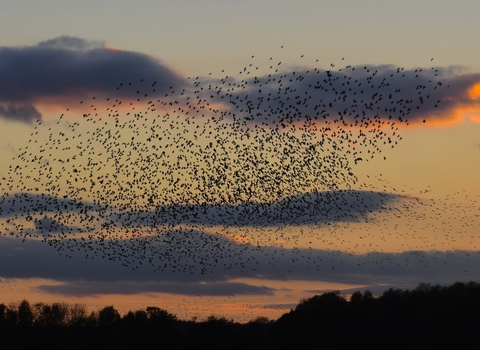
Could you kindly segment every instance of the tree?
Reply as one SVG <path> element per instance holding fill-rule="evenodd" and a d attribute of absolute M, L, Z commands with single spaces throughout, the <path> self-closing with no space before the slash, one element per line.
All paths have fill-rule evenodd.
<path fill-rule="evenodd" d="M 18 308 L 18 319 L 19 325 L 26 327 L 32 326 L 33 324 L 34 317 L 32 310 L 28 301 L 23 299 Z"/>
<path fill-rule="evenodd" d="M 259 316 L 254 319 L 253 319 L 248 323 L 263 324 L 268 324 L 274 322 L 266 317 L 262 316 Z"/>
<path fill-rule="evenodd" d="M 165 310 L 158 307 L 147 307 L 146 310 L 148 317 L 151 321 L 158 322 L 171 322 L 176 320 L 176 316 L 172 314 Z"/>
<path fill-rule="evenodd" d="M 2 303 L 1 305 L 0 303 L 0 327 L 4 325 L 6 320 L 7 315 L 7 309 L 6 305 Z"/>
<path fill-rule="evenodd" d="M 74 304 L 73 306 L 69 308 L 69 324 L 72 325 L 81 325 L 85 323 L 87 318 L 87 309 L 85 304 Z"/>
<path fill-rule="evenodd" d="M 98 319 L 99 323 L 101 326 L 105 326 L 113 323 L 119 320 L 120 320 L 120 315 L 118 311 L 112 306 L 108 306 L 103 308 L 103 309 L 99 311 Z"/>
<path fill-rule="evenodd" d="M 357 305 L 361 302 L 362 298 L 362 293 L 360 291 L 356 291 L 351 295 L 350 300 L 350 302 L 355 305 Z"/>
<path fill-rule="evenodd" d="M 60 326 L 69 324 L 70 314 L 70 309 L 68 304 L 64 303 L 54 303 L 50 305 L 42 303 L 36 303 L 35 307 L 38 313 L 36 321 L 41 325 L 46 326 Z"/>
<path fill-rule="evenodd" d="M 18 313 L 16 309 L 11 307 L 8 307 L 6 311 L 6 324 L 11 325 L 16 325 L 18 321 Z"/>

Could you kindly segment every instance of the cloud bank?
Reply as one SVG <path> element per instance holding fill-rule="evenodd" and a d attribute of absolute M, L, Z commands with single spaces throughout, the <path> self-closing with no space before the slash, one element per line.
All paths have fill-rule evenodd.
<path fill-rule="evenodd" d="M 272 295 L 276 289 L 268 286 L 269 281 L 321 281 L 346 284 L 375 286 L 384 285 L 395 286 L 414 285 L 421 282 L 438 283 L 452 283 L 459 280 L 476 280 L 479 272 L 480 251 L 409 251 L 398 253 L 371 252 L 364 254 L 352 254 L 347 252 L 310 249 L 280 249 L 276 247 L 249 248 L 240 256 L 225 259 L 222 264 L 215 266 L 213 258 L 209 273 L 174 272 L 166 270 L 162 273 L 153 271 L 145 266 L 134 271 L 115 262 L 104 259 L 84 259 L 78 254 L 74 254 L 73 258 L 52 254 L 51 247 L 38 241 L 27 241 L 23 244 L 15 240 L 0 238 L 1 257 L 0 275 L 15 279 L 45 278 L 57 281 L 59 285 L 40 285 L 38 289 L 49 293 L 76 296 L 99 295 L 104 294 L 171 293 L 187 295 Z M 247 278 L 261 281 L 261 286 L 234 281 L 239 278 Z M 225 265 L 232 265 L 230 269 L 225 269 Z"/>
<path fill-rule="evenodd" d="M 391 65 L 367 65 L 347 66 L 339 69 L 299 68 L 295 71 L 273 63 L 271 74 L 262 73 L 257 76 L 253 66 L 244 68 L 243 75 L 226 76 L 220 79 L 209 77 L 197 77 L 189 82 L 157 59 L 142 53 L 110 48 L 102 42 L 67 36 L 60 36 L 31 46 L 17 47 L 0 47 L 0 118 L 29 122 L 40 117 L 37 104 L 49 104 L 75 105 L 80 100 L 93 97 L 126 98 L 136 98 L 140 96 L 171 97 L 174 88 L 182 92 L 183 98 L 203 104 L 220 106 L 226 114 L 252 122 L 275 124 L 311 120 L 339 119 L 347 125 L 362 125 L 377 116 L 383 120 L 409 121 L 413 123 L 421 123 L 426 119 L 436 123 L 459 122 L 461 114 L 476 111 L 471 117 L 475 121 L 480 107 L 479 90 L 480 74 L 467 72 L 461 67 L 429 67 L 405 69 Z M 133 83 L 131 91 L 122 87 Z M 186 111 L 196 104 L 184 106 Z M 144 79 L 145 85 L 138 85 Z"/>
<path fill-rule="evenodd" d="M 0 112 L 0 117 L 5 119 L 26 122 L 40 118 L 40 114 L 34 106 L 38 103 L 56 103 L 69 101 L 73 104 L 86 97 L 109 94 L 122 82 L 135 81 L 146 78 L 159 80 L 156 89 L 160 92 L 167 91 L 170 85 L 178 85 L 183 79 L 173 71 L 154 58 L 142 53 L 112 49 L 108 47 L 103 43 L 73 37 L 63 36 L 41 42 L 36 45 L 20 47 L 0 47 Z"/>
<path fill-rule="evenodd" d="M 408 120 L 409 123 L 421 123 L 425 120 L 448 123 L 459 118 L 459 113 L 471 110 L 480 111 L 480 101 L 477 87 L 480 81 L 480 74 L 466 72 L 460 67 L 440 67 L 405 69 L 389 65 L 363 65 L 345 67 L 339 70 L 309 69 L 302 68 L 295 72 L 284 72 L 248 79 L 242 84 L 242 88 L 225 94 L 235 98 L 233 111 L 248 111 L 251 119 L 272 123 L 282 119 L 286 121 L 291 118 L 299 122 L 318 120 L 342 120 L 345 126 L 355 126 L 364 125 L 366 120 L 372 123 L 376 116 L 383 121 L 391 120 L 400 124 Z"/>

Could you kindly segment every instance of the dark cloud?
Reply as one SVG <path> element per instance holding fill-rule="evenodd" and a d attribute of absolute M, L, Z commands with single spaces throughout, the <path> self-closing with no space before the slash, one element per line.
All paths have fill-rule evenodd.
<path fill-rule="evenodd" d="M 69 228 L 55 220 L 45 216 L 43 219 L 36 220 L 34 224 L 35 226 L 35 230 L 37 231 L 44 232 L 59 233 L 64 232 L 68 232 Z"/>
<path fill-rule="evenodd" d="M 313 68 L 279 72 L 265 76 L 260 76 L 239 81 L 232 77 L 215 83 L 224 87 L 221 93 L 211 97 L 217 102 L 227 101 L 226 106 L 231 112 L 251 121 L 269 123 L 303 122 L 307 120 L 339 120 L 348 125 L 364 125 L 365 119 L 371 123 L 377 117 L 383 120 L 391 120 L 396 122 L 419 121 L 432 116 L 449 119 L 457 108 L 480 106 L 480 101 L 470 96 L 469 91 L 474 85 L 480 83 L 480 74 L 466 72 L 460 67 L 440 67 L 405 69 L 390 65 L 370 66 L 348 66 L 339 70 L 328 70 Z"/>
<path fill-rule="evenodd" d="M 401 195 L 383 192 L 346 190 L 305 193 L 266 203 L 244 203 L 236 205 L 224 204 L 179 204 L 167 206 L 157 206 L 149 210 L 138 210 L 86 202 L 80 200 L 41 194 L 19 193 L 0 197 L 0 218 L 4 218 L 10 235 L 21 239 L 40 238 L 57 248 L 70 245 L 66 241 L 74 239 L 74 245 L 87 254 L 103 254 L 107 250 L 110 258 L 122 261 L 127 265 L 138 266 L 137 260 L 153 262 L 159 267 L 169 263 L 173 258 L 182 260 L 182 264 L 174 264 L 178 266 L 194 266 L 200 261 L 223 256 L 225 249 L 232 248 L 232 252 L 243 251 L 247 246 L 236 246 L 234 242 L 219 234 L 214 235 L 203 231 L 216 230 L 221 226 L 224 232 L 234 229 L 241 229 L 248 240 L 263 245 L 271 244 L 277 236 L 264 235 L 263 229 L 289 229 L 292 233 L 282 233 L 282 239 L 296 241 L 300 234 L 292 230 L 292 226 L 319 228 L 341 223 L 374 222 L 378 214 L 389 213 L 405 203 L 415 204 L 418 200 Z M 112 239 L 129 231 L 130 240 Z M 196 267 L 197 272 L 204 272 L 204 267 Z M 103 243 L 105 239 L 109 244 L 109 249 Z M 128 256 L 123 253 L 126 248 L 129 252 Z M 76 238 L 83 233 L 81 240 Z M 145 236 L 144 232 L 151 233 Z"/>
<path fill-rule="evenodd" d="M 137 98 L 136 91 L 148 92 L 148 95 L 159 97 L 171 92 L 169 86 L 183 87 L 186 95 L 203 103 L 218 103 L 225 110 L 251 121 L 270 123 L 312 120 L 339 119 L 347 125 L 360 123 L 365 116 L 371 120 L 375 116 L 385 119 L 419 121 L 433 115 L 448 119 L 456 108 L 478 106 L 479 102 L 469 94 L 469 89 L 480 81 L 480 75 L 466 72 L 460 67 L 428 67 L 412 69 L 405 69 L 390 65 L 375 65 L 349 66 L 339 69 L 300 68 L 295 71 L 282 71 L 250 78 L 253 74 L 242 80 L 234 77 L 215 79 L 208 77 L 192 79 L 190 89 L 183 78 L 156 59 L 143 53 L 113 49 L 98 41 L 91 41 L 74 37 L 62 36 L 24 47 L 0 47 L 0 82 L 0 103 L 6 105 L 5 109 L 19 109 L 18 105 L 28 106 L 23 113 L 1 112 L 0 117 L 28 121 L 39 117 L 33 105 L 45 99 L 49 103 L 67 99 L 71 102 L 94 96 L 125 97 Z M 131 91 L 126 88 L 129 82 L 135 82 Z M 139 85 L 141 79 L 145 79 L 145 87 Z M 120 83 L 124 83 L 124 88 L 116 90 Z M 153 81 L 158 83 L 151 89 Z"/>
<path fill-rule="evenodd" d="M 348 288 L 342 289 L 342 294 L 349 294 L 353 293 L 357 291 L 364 292 L 368 290 L 374 295 L 380 295 L 386 290 L 390 288 L 394 288 L 409 289 L 415 288 L 418 284 L 403 283 L 398 283 L 396 284 L 383 284 L 363 285 L 362 287 Z M 313 294 L 317 295 L 325 293 L 335 291 L 332 289 L 316 289 L 312 290 L 305 290 L 304 292 Z"/>
<path fill-rule="evenodd" d="M 152 212 L 139 212 L 131 211 L 114 216 L 116 221 L 143 223 L 147 226 L 152 224 L 154 219 L 156 224 L 176 223 L 181 224 L 219 225 L 242 227 L 246 226 L 263 227 L 268 226 L 301 225 L 315 224 L 321 226 L 334 222 L 361 222 L 366 220 L 372 213 L 389 210 L 391 206 L 408 197 L 392 193 L 352 190 L 326 191 L 311 192 L 288 197 L 268 203 L 244 203 L 237 205 L 220 204 L 186 205 L 179 204 L 168 206 L 159 206 Z"/>
<path fill-rule="evenodd" d="M 159 82 L 155 86 L 158 93 L 164 93 L 172 85 L 179 85 L 183 79 L 155 58 L 142 53 L 112 49 L 97 41 L 92 42 L 79 38 L 64 36 L 41 42 L 37 45 L 22 47 L 0 47 L 0 102 L 7 105 L 0 113 L 0 117 L 25 121 L 40 117 L 37 110 L 32 105 L 45 99 L 49 104 L 72 98 L 76 101 L 85 97 L 100 96 L 121 96 L 123 90 L 114 90 L 122 81 L 126 84 L 130 81 L 138 82 L 142 79 Z"/>
<path fill-rule="evenodd" d="M 249 295 L 273 295 L 275 289 L 263 286 L 259 287 L 242 283 L 227 282 L 223 283 L 161 283 L 150 282 L 142 283 L 128 282 L 113 283 L 97 282 L 75 281 L 60 285 L 41 285 L 36 288 L 49 293 L 75 296 L 79 296 L 109 294 L 126 294 L 151 293 L 167 293 L 187 295 L 218 296 Z"/>
<path fill-rule="evenodd" d="M 323 281 L 356 285 L 403 285 L 407 284 L 414 285 L 424 282 L 439 283 L 452 283 L 459 280 L 476 280 L 475 275 L 479 273 L 480 251 L 450 251 L 446 252 L 432 251 L 405 251 L 400 253 L 382 252 L 374 251 L 362 254 L 355 254 L 346 252 L 317 250 L 313 252 L 309 249 L 294 249 L 287 255 L 278 259 L 274 268 L 264 268 L 262 277 L 268 279 L 276 279 L 289 278 L 283 271 L 291 271 L 293 279 L 304 280 L 315 280 L 315 276 Z M 295 267 L 288 259 L 302 256 L 307 263 L 302 263 L 302 259 Z M 306 257 L 310 257 L 310 263 Z"/>
<path fill-rule="evenodd" d="M 33 105 L 24 103 L 22 104 L 11 104 L 4 106 L 0 105 L 0 118 L 27 123 L 30 123 L 36 120 L 38 120 L 42 117 L 40 113 Z"/>
<path fill-rule="evenodd" d="M 417 199 L 390 193 L 351 191 L 305 193 L 269 203 L 233 206 L 227 205 L 177 205 L 149 211 L 119 211 L 114 207 L 107 208 L 64 198 L 23 193 L 4 197 L 0 207 L 4 223 L 4 234 L 28 240 L 23 243 L 7 240 L 2 251 L 10 253 L 0 258 L 4 261 L 14 259 L 4 266 L 15 266 L 15 272 L 24 278 L 39 276 L 65 281 L 85 280 L 101 282 L 142 281 L 197 283 L 202 282 L 217 283 L 240 277 L 277 280 L 289 279 L 314 280 L 320 276 L 325 281 L 354 284 L 398 283 L 408 279 L 423 282 L 435 276 L 441 280 L 449 280 L 461 273 L 470 276 L 477 272 L 469 259 L 477 259 L 478 254 L 471 258 L 459 251 L 454 254 L 434 252 L 405 252 L 400 254 L 371 252 L 364 254 L 308 248 L 286 248 L 276 243 L 278 238 L 289 245 L 307 237 L 317 238 L 319 234 L 307 231 L 326 227 L 359 222 L 381 224 L 385 222 L 383 214 L 403 216 L 406 221 L 416 212 L 431 206 L 433 202 L 420 203 Z M 22 260 L 22 254 L 27 248 L 31 251 Z M 37 255 L 41 256 L 40 263 L 32 263 Z M 33 221 L 29 228 L 25 221 Z M 45 242 L 35 241 L 35 236 Z"/>
<path fill-rule="evenodd" d="M 422 282 L 443 284 L 463 280 L 474 280 L 478 277 L 480 262 L 480 251 L 407 251 L 400 253 L 371 252 L 362 254 L 355 254 L 347 252 L 306 248 L 259 247 L 231 242 L 228 249 L 223 249 L 226 254 L 221 260 L 214 254 L 190 269 L 184 272 L 167 268 L 162 272 L 158 271 L 154 272 L 146 263 L 138 269 L 133 270 L 107 258 L 85 259 L 80 252 L 70 253 L 74 257 L 66 258 L 66 249 L 58 249 L 55 255 L 52 247 L 38 241 L 28 240 L 22 243 L 17 240 L 0 237 L 0 274 L 12 278 L 44 278 L 62 282 L 60 286 L 42 286 L 41 289 L 48 292 L 72 295 L 87 295 L 107 293 L 128 294 L 154 292 L 176 293 L 188 295 L 224 295 L 247 294 L 269 295 L 276 290 L 268 287 L 269 280 L 296 280 L 328 282 L 355 285 L 368 285 L 368 289 L 375 290 L 379 288 L 413 286 Z M 247 278 L 261 280 L 263 286 L 257 287 L 242 283 L 229 282 L 238 278 Z M 244 251 L 239 254 L 231 254 L 235 249 Z M 201 267 L 207 267 L 205 274 L 200 273 Z M 178 260 L 172 255 L 172 263 Z M 310 293 L 322 292 L 315 290 Z"/>
<path fill-rule="evenodd" d="M 0 217 L 10 217 L 23 214 L 27 212 L 43 215 L 43 213 L 57 213 L 60 211 L 64 211 L 70 213 L 78 213 L 86 211 L 95 210 L 97 211 L 103 208 L 99 205 L 84 201 L 78 201 L 74 199 L 70 199 L 65 197 L 58 197 L 46 194 L 32 193 L 18 193 L 12 194 L 4 193 L 0 198 Z"/>
<path fill-rule="evenodd" d="M 390 65 L 370 65 L 349 66 L 339 69 L 299 68 L 295 71 L 282 71 L 250 78 L 255 72 L 241 80 L 234 76 L 217 79 L 207 77 L 192 79 L 189 88 L 184 79 L 157 59 L 142 53 L 109 48 L 104 42 L 87 40 L 74 37 L 62 36 L 24 47 L 0 47 L 0 103 L 6 105 L 5 109 L 19 110 L 22 105 L 24 112 L 0 112 L 0 117 L 28 121 L 38 117 L 34 104 L 43 101 L 50 103 L 68 100 L 72 103 L 91 96 L 137 98 L 136 91 L 146 92 L 150 96 L 163 97 L 174 96 L 171 85 L 184 90 L 184 98 L 191 97 L 190 101 L 197 99 L 200 104 L 216 103 L 231 115 L 251 121 L 273 124 L 310 120 L 339 120 L 348 125 L 364 125 L 365 118 L 371 122 L 377 116 L 383 120 L 391 118 L 395 121 L 420 121 L 430 116 L 448 119 L 457 108 L 478 107 L 479 101 L 469 94 L 469 90 L 480 81 L 480 74 L 469 73 L 460 67 L 430 67 L 405 69 Z M 132 90 L 127 88 L 129 82 L 134 82 Z M 140 84 L 141 79 L 145 79 L 145 85 Z"/>
<path fill-rule="evenodd" d="M 392 206 L 405 199 L 413 199 L 404 195 L 384 192 L 353 190 L 325 191 L 311 192 L 288 197 L 267 203 L 244 203 L 236 205 L 224 204 L 177 204 L 166 206 L 158 206 L 150 211 L 123 210 L 117 211 L 115 207 L 109 206 L 110 218 L 119 223 L 140 225 L 145 226 L 171 224 L 223 225 L 240 227 L 245 226 L 260 226 L 299 225 L 314 224 L 321 225 L 330 222 L 360 222 L 366 220 L 371 213 L 390 210 Z M 68 213 L 99 212 L 106 211 L 105 206 L 68 198 L 59 198 L 51 195 L 27 193 L 0 196 L 0 217 L 9 217 L 22 214 L 28 211 L 35 214 L 47 212 L 55 213 L 61 210 Z"/>

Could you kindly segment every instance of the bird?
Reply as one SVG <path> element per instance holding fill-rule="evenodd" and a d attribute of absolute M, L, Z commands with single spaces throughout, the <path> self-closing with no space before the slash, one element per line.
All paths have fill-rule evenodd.
<path fill-rule="evenodd" d="M 408 221 L 419 220 L 412 212 L 435 206 L 432 216 L 440 220 L 442 211 L 458 214 L 446 201 L 421 201 L 414 196 L 399 194 L 382 179 L 380 189 L 361 184 L 355 168 L 383 156 L 381 152 L 402 142 L 401 129 L 411 121 L 426 121 L 423 114 L 441 105 L 442 86 L 434 71 L 416 71 L 388 66 L 347 66 L 337 69 L 333 62 L 327 70 L 317 67 L 292 70 L 272 57 L 265 63 L 267 74 L 259 75 L 247 63 L 236 74 L 186 79 L 176 85 L 164 84 L 159 77 L 142 77 L 112 87 L 109 96 L 95 95 L 95 105 L 81 103 L 83 111 L 72 110 L 61 124 L 43 125 L 38 119 L 28 140 L 12 161 L 1 183 L 0 204 L 3 236 L 40 240 L 70 259 L 79 252 L 87 259 L 105 259 L 135 270 L 148 266 L 159 273 L 172 272 L 205 275 L 220 270 L 256 274 L 258 261 L 269 257 L 268 267 L 281 266 L 286 256 L 293 257 L 288 263 L 299 265 L 299 260 L 320 272 L 336 273 L 346 264 L 342 255 L 355 254 L 355 265 L 390 264 L 359 252 L 367 249 L 369 234 L 360 233 L 350 244 L 337 226 L 374 222 L 377 226 L 384 214 L 403 215 Z M 294 249 L 306 236 L 344 250 L 328 263 L 324 252 L 315 258 L 310 248 Z M 380 228 L 382 239 L 389 235 Z M 469 217 L 477 225 L 478 217 Z"/>

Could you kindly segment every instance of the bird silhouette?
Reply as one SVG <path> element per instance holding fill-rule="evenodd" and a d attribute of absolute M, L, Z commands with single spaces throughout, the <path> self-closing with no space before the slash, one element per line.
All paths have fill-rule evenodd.
<path fill-rule="evenodd" d="M 406 70 L 389 66 L 346 66 L 337 70 L 313 68 L 289 71 L 280 62 L 266 64 L 266 74 L 255 76 L 258 67 L 246 64 L 236 76 L 186 78 L 183 86 L 162 87 L 159 77 L 146 77 L 112 86 L 111 95 L 91 97 L 94 104 L 80 102 L 84 111 L 68 108 L 54 124 L 37 121 L 28 140 L 11 163 L 1 182 L 0 214 L 2 235 L 42 241 L 70 259 L 73 252 L 81 252 L 87 259 L 98 258 L 121 262 L 124 267 L 137 269 L 149 264 L 155 271 L 206 274 L 218 268 L 256 271 L 259 252 L 265 256 L 282 257 L 286 251 L 284 247 L 312 237 L 350 253 L 368 249 L 368 234 L 362 234 L 350 245 L 336 228 L 341 225 L 373 222 L 378 225 L 385 214 L 402 215 L 408 223 L 423 218 L 417 213 L 428 207 L 434 220 L 442 220 L 442 211 L 456 212 L 446 201 L 423 201 L 390 188 L 383 181 L 381 190 L 367 188 L 355 174 L 356 164 L 369 162 L 387 149 L 395 147 L 401 140 L 401 126 L 409 125 L 409 120 L 424 120 L 421 110 L 431 111 L 440 106 L 439 92 L 443 87 L 434 70 Z M 308 268 L 339 270 L 344 263 L 340 256 L 327 263 L 323 259 L 312 262 L 310 249 L 290 252 L 306 262 Z M 331 230 L 331 237 L 317 236 L 320 228 Z M 411 250 L 433 245 L 408 243 Z M 373 257 L 367 256 L 356 264 L 373 263 Z M 412 242 L 423 239 L 411 232 Z M 470 216 L 473 225 L 478 225 L 478 217 Z"/>

